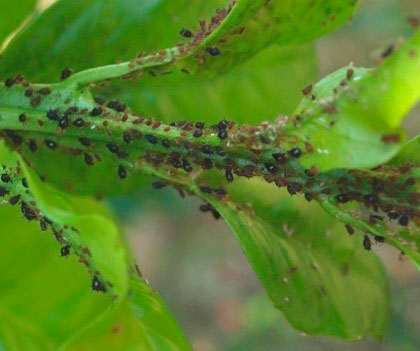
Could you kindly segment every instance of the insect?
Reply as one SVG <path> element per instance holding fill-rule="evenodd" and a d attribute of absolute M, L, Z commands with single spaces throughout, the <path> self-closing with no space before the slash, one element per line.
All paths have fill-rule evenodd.
<path fill-rule="evenodd" d="M 271 155 L 277 162 L 281 163 L 285 163 L 287 161 L 287 157 L 286 154 L 282 153 L 275 153 Z"/>
<path fill-rule="evenodd" d="M 125 179 L 127 176 L 127 172 L 125 168 L 121 165 L 119 165 L 118 170 L 118 174 L 121 179 Z"/>
<path fill-rule="evenodd" d="M 201 151 L 205 154 L 211 154 L 213 151 L 212 147 L 210 145 L 206 144 L 201 147 Z"/>
<path fill-rule="evenodd" d="M 180 35 L 183 37 L 187 38 L 191 38 L 193 35 L 193 34 L 190 30 L 183 28 L 182 30 L 181 28 Z"/>
<path fill-rule="evenodd" d="M 225 176 L 228 181 L 231 182 L 234 180 L 233 174 L 231 170 L 227 169 L 225 172 Z"/>
<path fill-rule="evenodd" d="M 407 226 L 409 224 L 409 220 L 408 216 L 404 215 L 403 215 L 399 218 L 398 223 L 402 226 Z"/>
<path fill-rule="evenodd" d="M 364 237 L 363 241 L 363 245 L 366 251 L 367 249 L 367 251 L 371 250 L 371 245 L 372 245 L 370 240 L 367 234 L 365 234 Z"/>
<path fill-rule="evenodd" d="M 289 152 L 290 155 L 295 158 L 299 158 L 300 157 L 302 153 L 300 149 L 296 147 L 297 148 L 292 148 Z"/>
<path fill-rule="evenodd" d="M 270 173 L 275 174 L 278 170 L 278 169 L 274 164 L 268 163 L 264 163 L 265 167 Z"/>
<path fill-rule="evenodd" d="M 60 250 L 60 253 L 62 257 L 65 257 L 69 255 L 70 253 L 70 247 L 69 245 L 65 245 L 67 246 L 63 246 Z"/>
<path fill-rule="evenodd" d="M 208 47 L 207 46 L 206 51 L 210 56 L 216 56 L 220 54 L 220 50 L 216 47 Z"/>
<path fill-rule="evenodd" d="M 95 107 L 91 110 L 90 115 L 93 116 L 97 116 L 101 115 L 103 111 L 101 107 Z"/>
<path fill-rule="evenodd" d="M 73 123 L 73 125 L 77 127 L 81 127 L 84 126 L 84 122 L 83 119 L 80 118 L 76 119 Z"/>
<path fill-rule="evenodd" d="M 106 292 L 107 290 L 106 288 L 101 282 L 98 278 L 97 276 L 94 276 L 92 280 L 92 290 L 99 292 Z"/>
<path fill-rule="evenodd" d="M 55 141 L 47 139 L 46 141 L 45 139 L 45 144 L 49 149 L 53 150 L 57 148 L 57 143 Z"/>
<path fill-rule="evenodd" d="M 218 135 L 219 138 L 222 139 L 222 140 L 227 138 L 228 134 L 226 130 L 222 129 L 223 130 L 219 130 Z"/>
<path fill-rule="evenodd" d="M 153 144 L 153 145 L 157 143 L 158 140 L 157 139 L 154 135 L 149 134 L 145 136 L 147 137 L 146 138 L 149 143 Z"/>

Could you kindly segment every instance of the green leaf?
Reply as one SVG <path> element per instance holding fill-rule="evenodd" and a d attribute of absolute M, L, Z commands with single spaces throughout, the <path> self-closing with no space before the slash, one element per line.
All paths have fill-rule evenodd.
<path fill-rule="evenodd" d="M 274 43 L 282 45 L 300 44 L 314 39 L 337 28 L 352 16 L 358 4 L 357 0 L 344 3 L 339 0 L 304 0 L 297 3 L 292 0 L 238 0 L 231 11 L 215 29 L 213 23 L 224 17 L 222 14 L 216 14 L 206 29 L 206 33 L 211 33 L 195 48 L 188 55 L 187 61 L 181 65 L 189 71 L 209 75 L 220 74 L 245 61 L 266 47 Z M 205 52 L 207 47 L 218 47 L 221 54 L 213 58 Z"/>
<path fill-rule="evenodd" d="M 296 127 L 291 125 L 288 129 L 313 147 L 314 152 L 306 154 L 302 159 L 302 163 L 308 167 L 314 165 L 321 170 L 327 170 L 333 168 L 368 168 L 377 166 L 390 160 L 401 148 L 404 134 L 399 126 L 406 113 L 417 103 L 420 97 L 420 30 L 402 46 L 392 57 L 379 67 L 370 71 L 355 69 L 350 67 L 341 69 L 320 81 L 313 89 L 315 100 L 310 103 L 306 97 L 296 112 L 304 117 L 302 123 Z M 347 73 L 349 69 L 354 71 L 351 79 L 347 78 Z"/>
<path fill-rule="evenodd" d="M 389 300 L 387 279 L 379 259 L 373 254 L 364 250 L 362 244 L 362 237 L 358 235 L 349 236 L 335 220 L 311 206 L 302 199 L 282 196 L 274 186 L 250 181 L 236 181 L 229 190 L 229 195 L 234 201 L 222 202 L 210 197 L 205 197 L 222 215 L 240 242 L 243 250 L 276 308 L 280 309 L 294 327 L 309 334 L 332 335 L 347 339 L 360 339 L 369 334 L 378 339 L 384 336 L 389 315 Z M 253 206 L 247 207 L 247 202 Z M 241 209 L 237 210 L 238 203 Z"/>
<path fill-rule="evenodd" d="M 0 239 L 3 248 L 11 248 L 0 255 L 0 265 L 3 275 L 0 297 L 2 308 L 0 319 L 9 321 L 17 327 L 10 330 L 9 323 L 0 323 L 0 339 L 0 345 L 16 345 L 16 350 L 52 350 L 63 349 L 82 338 L 99 345 L 106 337 L 110 345 L 117 344 L 124 349 L 129 345 L 137 350 L 160 351 L 163 344 L 169 350 L 190 350 L 188 342 L 162 300 L 141 277 L 137 277 L 136 269 L 126 251 L 124 240 L 106 208 L 98 202 L 86 197 L 77 197 L 65 194 L 40 181 L 18 156 L 2 147 L 0 159 L 12 180 L 5 185 L 9 191 L 7 204 L 13 196 L 20 195 L 19 201 L 24 201 L 36 214 L 36 220 L 19 214 L 19 206 L 2 208 L 0 214 L 5 213 L 0 225 L 3 233 L 13 233 L 17 235 L 4 235 Z M 91 291 L 92 275 L 97 276 L 110 294 L 102 295 Z M 44 222 L 44 216 L 48 217 L 55 236 L 41 235 L 36 222 Z M 104 325 L 115 325 L 118 321 L 129 333 L 127 337 L 112 333 Z M 68 257 L 69 265 L 60 255 L 59 245 L 71 245 L 71 251 L 79 256 L 78 261 L 75 254 Z M 29 187 L 23 186 L 23 176 Z M 54 236 L 60 243 L 51 241 Z M 24 217 L 30 219 L 27 224 Z M 13 261 L 19 262 L 10 266 Z"/>
<path fill-rule="evenodd" d="M 95 327 L 95 330 L 89 330 L 72 345 L 68 350 L 75 351 L 90 349 L 94 350 L 99 349 L 104 351 L 123 350 L 141 351 L 146 350 L 161 351 L 159 350 L 182 351 L 187 351 L 192 349 L 185 337 L 180 331 L 176 322 L 159 296 L 142 280 L 133 278 L 130 282 L 129 300 L 125 301 L 112 315 L 111 318 L 104 320 Z"/>
<path fill-rule="evenodd" d="M 27 17 L 34 8 L 37 1 L 35 0 L 21 0 L 17 2 L 7 1 L 0 1 L 0 24 L 1 22 L 0 31 L 0 49 L 3 42 L 13 31 L 17 30 L 22 21 Z"/>
<path fill-rule="evenodd" d="M 202 16 L 209 16 L 219 6 L 225 6 L 227 0 L 199 1 L 140 0 L 86 0 L 82 1 L 60 0 L 38 16 L 34 17 L 30 22 L 14 39 L 5 51 L 0 66 L 0 77 L 4 78 L 22 72 L 29 80 L 46 81 L 58 80 L 63 69 L 68 67 L 76 71 L 92 67 L 114 63 L 121 60 L 129 60 L 136 56 L 139 51 L 159 50 L 174 45 L 180 38 L 179 31 L 183 28 L 193 28 Z"/>

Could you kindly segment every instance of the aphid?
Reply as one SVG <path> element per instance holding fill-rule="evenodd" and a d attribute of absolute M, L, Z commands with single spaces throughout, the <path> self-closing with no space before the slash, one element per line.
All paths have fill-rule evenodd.
<path fill-rule="evenodd" d="M 103 111 L 101 107 L 95 107 L 91 110 L 90 115 L 93 116 L 97 116 L 101 115 Z"/>
<path fill-rule="evenodd" d="M 1 175 L 1 180 L 5 183 L 6 183 L 10 182 L 11 178 L 10 178 L 9 174 L 5 173 Z"/>
<path fill-rule="evenodd" d="M 71 250 L 70 251 L 70 247 L 69 245 L 65 245 L 67 246 L 63 246 L 60 250 L 60 253 L 62 257 L 65 257 L 69 255 Z"/>
<path fill-rule="evenodd" d="M 158 142 L 157 138 L 154 135 L 148 134 L 146 136 L 147 141 L 152 144 L 154 145 Z"/>
<path fill-rule="evenodd" d="M 81 137 L 80 136 L 79 141 L 82 145 L 87 147 L 91 146 L 92 143 L 90 139 L 86 137 Z"/>
<path fill-rule="evenodd" d="M 180 35 L 183 37 L 187 38 L 191 38 L 193 35 L 193 34 L 190 30 L 183 28 L 182 30 L 181 28 Z"/>
<path fill-rule="evenodd" d="M 92 289 L 93 290 L 99 292 L 106 292 L 107 290 L 106 288 L 100 281 L 97 277 L 98 276 L 94 276 L 92 280 L 92 285 L 91 283 Z"/>
<path fill-rule="evenodd" d="M 49 110 L 46 115 L 48 119 L 56 121 L 60 118 L 59 117 L 57 110 Z"/>
<path fill-rule="evenodd" d="M 349 235 L 353 235 L 354 234 L 354 230 L 352 226 L 348 224 L 345 224 L 345 227 Z"/>
<path fill-rule="evenodd" d="M 126 132 L 124 132 L 123 135 L 123 139 L 125 143 L 129 144 L 131 141 L 131 137 L 130 133 Z"/>
<path fill-rule="evenodd" d="M 394 51 L 394 47 L 392 44 L 390 45 L 385 49 L 381 55 L 382 58 L 386 58 L 391 55 Z"/>
<path fill-rule="evenodd" d="M 41 97 L 39 96 L 35 96 L 37 97 L 32 98 L 30 102 L 32 107 L 34 107 L 38 106 L 41 102 Z"/>
<path fill-rule="evenodd" d="M 64 129 L 68 127 L 69 120 L 67 116 L 65 116 L 60 119 L 59 124 L 58 124 L 61 129 Z"/>
<path fill-rule="evenodd" d="M 217 128 L 220 130 L 224 130 L 228 127 L 229 123 L 227 120 L 224 119 L 222 120 L 217 124 Z"/>
<path fill-rule="evenodd" d="M 169 148 L 170 147 L 170 143 L 169 140 L 165 139 L 164 138 L 161 142 L 162 146 L 166 148 Z"/>
<path fill-rule="evenodd" d="M 19 202 L 20 198 L 20 195 L 17 195 L 10 197 L 9 202 L 11 205 L 15 205 Z"/>
<path fill-rule="evenodd" d="M 190 172 L 194 169 L 193 168 L 188 160 L 184 159 L 183 162 L 182 167 L 183 165 L 183 169 L 187 172 Z"/>
<path fill-rule="evenodd" d="M 384 243 L 385 241 L 385 237 L 380 236 L 376 235 L 374 235 L 374 239 L 376 243 Z"/>
<path fill-rule="evenodd" d="M 118 153 L 119 149 L 118 146 L 112 143 L 107 143 L 106 146 L 110 152 L 114 153 Z"/>
<path fill-rule="evenodd" d="M 295 158 L 299 158 L 300 157 L 302 153 L 300 149 L 296 147 L 296 148 L 291 149 L 289 152 L 290 155 Z"/>
<path fill-rule="evenodd" d="M 95 97 L 94 100 L 97 104 L 102 105 L 105 103 L 105 99 L 104 99 L 100 97 Z"/>
<path fill-rule="evenodd" d="M 219 130 L 218 135 L 219 138 L 222 139 L 222 140 L 227 138 L 228 134 L 226 130 L 222 129 L 223 130 Z"/>
<path fill-rule="evenodd" d="M 353 69 L 348 69 L 346 73 L 346 77 L 349 81 L 353 76 L 353 72 L 354 73 Z"/>
<path fill-rule="evenodd" d="M 26 219 L 30 221 L 35 219 L 37 218 L 35 212 L 24 202 L 22 202 L 21 205 L 21 211 L 23 215 L 24 215 Z"/>
<path fill-rule="evenodd" d="M 31 88 L 27 88 L 29 89 L 26 89 L 24 94 L 26 98 L 27 97 L 32 97 L 33 95 L 33 89 Z"/>
<path fill-rule="evenodd" d="M 204 123 L 202 122 L 196 122 L 195 127 L 198 129 L 203 129 L 204 127 Z"/>
<path fill-rule="evenodd" d="M 371 250 L 371 242 L 368 236 L 368 235 L 365 234 L 364 237 L 363 241 L 363 245 L 366 251 L 367 249 L 367 251 Z"/>
<path fill-rule="evenodd" d="M 203 204 L 201 204 L 199 208 L 200 211 L 204 213 L 207 212 L 211 211 L 212 209 L 212 208 L 211 204 L 207 203 Z"/>
<path fill-rule="evenodd" d="M 45 221 L 41 220 L 40 221 L 40 228 L 42 231 L 46 231 L 48 228 L 47 223 Z"/>
<path fill-rule="evenodd" d="M 86 153 L 84 155 L 84 160 L 86 164 L 90 166 L 93 165 L 94 165 L 94 160 L 92 156 L 90 154 Z"/>
<path fill-rule="evenodd" d="M 205 193 L 210 194 L 212 193 L 212 189 L 209 187 L 204 185 L 199 187 L 201 191 Z"/>
<path fill-rule="evenodd" d="M 155 189 L 161 189 L 167 186 L 167 183 L 163 181 L 156 181 L 152 183 L 152 187 Z"/>
<path fill-rule="evenodd" d="M 0 187 L 0 196 L 3 197 L 9 193 L 9 191 L 5 188 L 1 186 Z"/>
<path fill-rule="evenodd" d="M 127 172 L 125 168 L 121 165 L 119 165 L 118 170 L 118 174 L 121 179 L 125 179 L 127 176 Z"/>
<path fill-rule="evenodd" d="M 201 165 L 203 169 L 212 169 L 213 167 L 213 162 L 208 158 L 204 158 L 202 163 Z"/>
<path fill-rule="evenodd" d="M 193 137 L 197 138 L 202 136 L 203 132 L 201 129 L 195 129 L 193 133 Z"/>
<path fill-rule="evenodd" d="M 338 203 L 346 203 L 351 200 L 350 199 L 348 195 L 346 194 L 340 194 L 336 196 L 336 199 Z"/>
<path fill-rule="evenodd" d="M 57 143 L 55 141 L 47 139 L 47 140 L 44 141 L 45 144 L 49 149 L 54 150 L 57 148 Z"/>
<path fill-rule="evenodd" d="M 20 114 L 19 116 L 19 120 L 22 124 L 23 123 L 26 121 L 26 115 L 24 114 Z"/>
<path fill-rule="evenodd" d="M 306 200 L 309 202 L 313 200 L 313 194 L 309 192 L 306 192 L 304 195 Z"/>
<path fill-rule="evenodd" d="M 214 192 L 219 195 L 223 196 L 227 194 L 226 190 L 225 189 L 220 187 L 221 188 L 218 188 L 214 189 Z"/>
<path fill-rule="evenodd" d="M 45 96 L 50 94 L 51 92 L 51 90 L 47 87 L 43 87 L 45 88 L 40 88 L 42 89 L 38 90 L 38 93 Z"/>
<path fill-rule="evenodd" d="M 173 166 L 173 167 L 177 168 L 181 168 L 182 167 L 182 163 L 180 159 L 178 158 L 173 158 L 172 157 L 171 162 Z"/>
<path fill-rule="evenodd" d="M 221 217 L 219 212 L 217 210 L 213 209 L 212 208 L 211 212 L 215 220 L 221 219 L 219 218 Z"/>
<path fill-rule="evenodd" d="M 63 80 L 68 79 L 66 78 L 70 77 L 71 73 L 72 73 L 70 69 L 69 68 L 65 68 L 61 73 L 60 79 Z"/>
<path fill-rule="evenodd" d="M 73 125 L 77 127 L 81 127 L 84 126 L 84 120 L 80 118 L 76 119 L 73 123 Z"/>
<path fill-rule="evenodd" d="M 275 174 L 278 170 L 278 169 L 274 164 L 270 163 L 266 163 L 264 164 L 266 169 L 267 169 L 267 171 L 273 174 Z"/>
<path fill-rule="evenodd" d="M 276 153 L 272 154 L 272 157 L 278 162 L 282 164 L 283 163 L 287 162 L 287 158 L 286 154 L 282 153 Z"/>
<path fill-rule="evenodd" d="M 225 176 L 228 181 L 231 182 L 234 180 L 233 174 L 231 170 L 227 169 L 225 172 Z"/>
<path fill-rule="evenodd" d="M 304 89 L 302 89 L 303 96 L 304 94 L 305 96 L 310 94 L 312 91 L 313 86 L 311 85 L 306 86 Z"/>
<path fill-rule="evenodd" d="M 15 81 L 11 78 L 9 78 L 5 80 L 5 86 L 8 88 L 12 87 L 15 83 Z"/>
<path fill-rule="evenodd" d="M 210 56 L 216 56 L 220 54 L 220 50 L 216 47 L 208 47 L 207 46 L 206 51 Z"/>
<path fill-rule="evenodd" d="M 28 188 L 28 184 L 26 179 L 27 178 L 23 177 L 21 182 L 24 187 L 27 188 Z"/>
<path fill-rule="evenodd" d="M 399 218 L 400 215 L 396 212 L 390 212 L 389 211 L 388 216 L 390 219 L 395 219 Z"/>
<path fill-rule="evenodd" d="M 402 215 L 399 219 L 398 221 L 399 225 L 403 226 L 407 226 L 409 223 L 409 217 L 405 215 Z"/>
<path fill-rule="evenodd" d="M 201 151 L 205 154 L 211 154 L 213 151 L 212 147 L 210 145 L 206 144 L 201 147 Z"/>

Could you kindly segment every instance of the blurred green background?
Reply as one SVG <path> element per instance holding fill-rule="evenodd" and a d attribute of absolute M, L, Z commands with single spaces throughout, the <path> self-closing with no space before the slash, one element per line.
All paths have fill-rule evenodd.
<path fill-rule="evenodd" d="M 410 262 L 400 260 L 398 251 L 386 245 L 375 246 L 373 251 L 383 259 L 391 279 L 392 293 L 392 319 L 388 333 L 381 344 L 368 340 L 357 342 L 343 342 L 333 338 L 305 336 L 291 328 L 281 314 L 272 307 L 233 236 L 224 223 L 198 211 L 200 201 L 192 198 L 181 199 L 172 188 L 159 191 L 151 189 L 135 196 L 114 198 L 110 201 L 132 243 L 139 264 L 144 275 L 162 296 L 176 316 L 197 351 L 213 351 L 218 350 L 235 351 L 262 350 L 327 351 L 331 350 L 414 351 L 420 349 L 420 277 Z M 381 54 L 388 46 L 411 31 L 406 17 L 420 15 L 420 0 L 365 0 L 353 20 L 338 31 L 317 41 L 319 72 L 319 78 L 352 62 L 357 66 L 369 67 L 376 64 Z M 405 127 L 410 135 L 418 134 L 420 127 L 420 110 L 418 106 L 405 121 Z M 293 72 L 298 80 L 299 72 Z"/>
<path fill-rule="evenodd" d="M 273 308 L 240 249 L 239 245 L 224 223 L 198 211 L 200 201 L 193 198 L 182 199 L 171 189 L 156 190 L 148 189 L 134 196 L 111 198 L 109 202 L 129 238 L 143 274 L 163 297 L 178 319 L 196 351 L 210 351 L 221 350 L 234 351 L 263 350 L 325 351 L 332 350 L 415 351 L 420 349 L 420 277 L 410 262 L 400 260 L 398 251 L 386 245 L 376 246 L 372 250 L 383 259 L 389 273 L 392 287 L 392 319 L 388 333 L 382 343 L 376 343 L 370 340 L 348 343 L 332 338 L 306 336 L 292 329 L 278 311 Z M 407 16 L 420 16 L 420 0 L 364 0 L 354 19 L 338 31 L 317 41 L 319 78 L 352 62 L 357 66 L 370 67 L 377 64 L 382 52 L 391 44 L 410 33 Z M 420 127 L 420 107 L 416 108 L 405 121 L 406 131 L 412 136 L 418 134 Z M 290 73 L 299 83 L 307 73 L 291 69 Z M 43 0 L 43 5 L 52 2 Z"/>

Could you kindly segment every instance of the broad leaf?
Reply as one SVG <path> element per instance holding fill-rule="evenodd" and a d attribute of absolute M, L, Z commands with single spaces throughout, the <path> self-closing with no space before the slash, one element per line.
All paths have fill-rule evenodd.
<path fill-rule="evenodd" d="M 3 41 L 12 33 L 17 30 L 22 21 L 28 16 L 33 9 L 37 1 L 35 0 L 22 0 L 15 2 L 4 0 L 0 2 L 0 24 L 1 22 L 0 31 L 0 48 L 1 48 Z"/>
<path fill-rule="evenodd" d="M 321 170 L 336 168 L 367 168 L 376 166 L 390 160 L 401 148 L 404 135 L 399 125 L 407 112 L 417 103 L 420 97 L 420 55 L 416 54 L 420 49 L 420 30 L 409 40 L 388 60 L 382 65 L 368 72 L 350 67 L 342 69 L 325 78 L 317 84 L 313 90 L 314 99 L 311 103 L 306 99 L 298 109 L 297 114 L 303 115 L 303 122 L 297 127 L 290 128 L 292 133 L 301 138 L 312 146 L 314 152 L 306 154 L 302 159 L 303 164 L 308 167 L 314 165 Z"/>
<path fill-rule="evenodd" d="M 210 197 L 206 198 L 222 215 L 240 242 L 243 250 L 276 308 L 280 309 L 294 327 L 309 334 L 333 335 L 348 339 L 359 339 L 369 334 L 379 339 L 384 335 L 389 314 L 388 309 L 389 300 L 387 279 L 379 259 L 373 253 L 364 251 L 362 244 L 362 236 L 356 235 L 352 237 L 345 232 L 343 225 L 307 204 L 303 199 L 278 196 L 279 192 L 268 185 L 258 183 L 237 181 L 230 193 L 236 201 L 221 202 Z M 251 208 L 247 208 L 247 203 L 253 204 Z M 237 209 L 238 203 L 241 209 Z"/>

